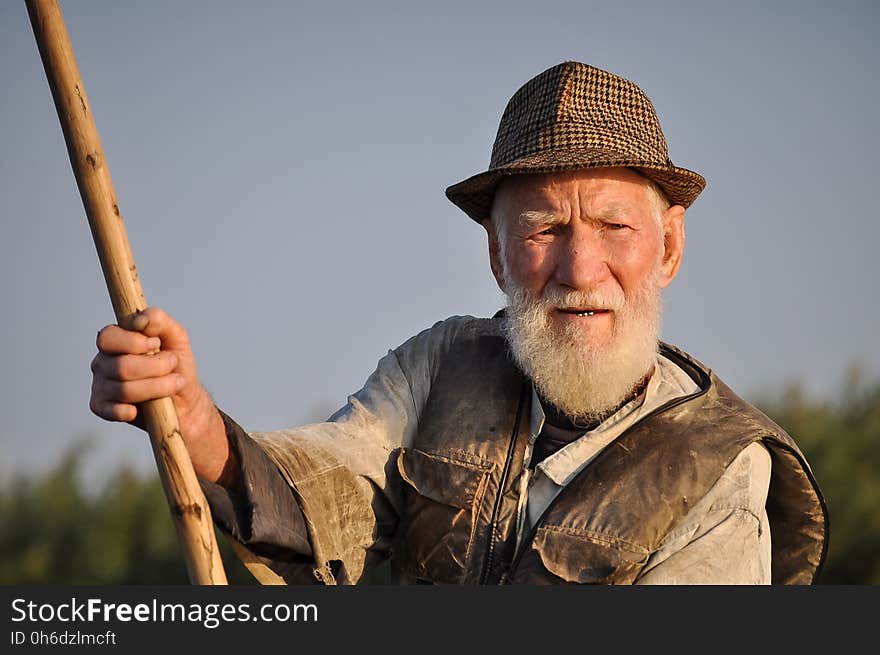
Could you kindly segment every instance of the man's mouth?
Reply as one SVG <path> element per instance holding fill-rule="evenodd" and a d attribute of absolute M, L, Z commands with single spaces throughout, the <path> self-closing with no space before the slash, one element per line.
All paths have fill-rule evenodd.
<path fill-rule="evenodd" d="M 610 310 L 599 308 L 558 308 L 557 311 L 567 314 L 578 316 L 583 316 L 587 317 L 606 313 Z"/>

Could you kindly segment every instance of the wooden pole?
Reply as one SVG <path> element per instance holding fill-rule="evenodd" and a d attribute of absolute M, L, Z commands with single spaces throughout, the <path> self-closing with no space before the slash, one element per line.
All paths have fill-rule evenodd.
<path fill-rule="evenodd" d="M 108 167 L 59 5 L 57 0 L 25 0 L 30 19 L 66 142 L 71 163 L 89 223 L 117 320 L 120 326 L 131 329 L 134 316 L 147 307 Z M 226 584 L 226 578 L 217 544 L 209 510 L 181 435 L 178 420 L 171 397 L 141 404 L 161 480 L 174 521 L 191 583 L 196 584 Z"/>

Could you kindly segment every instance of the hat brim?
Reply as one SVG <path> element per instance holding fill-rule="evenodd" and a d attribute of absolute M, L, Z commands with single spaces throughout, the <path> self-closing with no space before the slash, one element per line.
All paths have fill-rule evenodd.
<path fill-rule="evenodd" d="M 555 150 L 517 159 L 503 166 L 490 169 L 451 186 L 446 189 L 446 197 L 479 224 L 488 219 L 498 184 L 506 177 L 519 174 L 535 174 L 608 167 L 622 167 L 633 168 L 659 185 L 663 190 L 671 204 L 688 208 L 705 187 L 707 181 L 698 173 L 671 165 L 624 158 L 612 151 L 590 148 L 580 149 Z"/>

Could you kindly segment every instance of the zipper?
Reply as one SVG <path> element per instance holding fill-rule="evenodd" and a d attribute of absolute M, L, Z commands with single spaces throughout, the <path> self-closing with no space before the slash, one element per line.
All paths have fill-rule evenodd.
<path fill-rule="evenodd" d="M 520 424 L 523 411 L 523 401 L 528 384 L 523 386 L 517 408 L 517 412 L 504 467 L 494 505 L 489 527 L 489 540 L 482 573 L 479 584 L 483 585 L 487 584 L 494 560 L 495 550 L 497 542 L 496 534 L 497 520 L 504 494 L 504 490 L 506 485 L 520 428 Z"/>
<path fill-rule="evenodd" d="M 509 584 L 528 546 L 533 540 L 539 528 L 550 511 L 570 488 L 572 484 L 567 484 L 551 501 L 542 513 L 531 529 L 528 536 L 521 544 L 508 570 L 499 584 Z M 659 414 L 679 405 L 697 398 L 707 393 L 710 387 L 710 380 L 701 370 L 696 369 L 704 381 L 704 385 L 698 391 L 688 395 L 673 399 L 648 413 L 624 431 L 615 441 L 621 438 L 641 423 Z"/>

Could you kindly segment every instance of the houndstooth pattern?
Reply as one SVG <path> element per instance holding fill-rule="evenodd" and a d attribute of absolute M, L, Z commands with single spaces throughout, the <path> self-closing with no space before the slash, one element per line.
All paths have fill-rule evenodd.
<path fill-rule="evenodd" d="M 536 173 L 613 166 L 633 167 L 659 184 L 673 204 L 689 206 L 705 186 L 705 179 L 695 172 L 675 167 L 669 158 L 667 144 L 652 102 L 637 85 L 612 73 L 577 62 L 564 62 L 545 71 L 527 82 L 513 95 L 503 113 L 493 147 L 488 170 L 447 188 L 446 196 L 476 221 L 481 221 L 488 217 L 497 184 L 507 175 L 521 173 Z"/>

